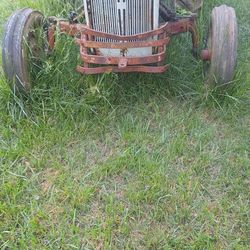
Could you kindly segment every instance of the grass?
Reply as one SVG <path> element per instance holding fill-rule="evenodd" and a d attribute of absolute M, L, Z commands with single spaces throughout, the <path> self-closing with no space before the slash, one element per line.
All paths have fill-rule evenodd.
<path fill-rule="evenodd" d="M 186 35 L 176 38 L 170 47 L 168 60 L 172 65 L 170 71 L 160 75 L 129 74 L 125 75 L 81 76 L 75 73 L 78 49 L 70 38 L 58 37 L 55 53 L 46 63 L 38 77 L 36 85 L 29 99 L 18 98 L 9 89 L 2 76 L 0 83 L 0 249 L 211 249 L 250 249 L 249 203 L 250 131 L 249 101 L 250 79 L 249 69 L 250 47 L 249 41 L 250 25 L 248 12 L 250 5 L 246 0 L 207 1 L 199 19 L 201 30 L 205 29 L 208 13 L 214 4 L 225 3 L 235 6 L 239 18 L 240 36 L 239 59 L 236 79 L 231 88 L 223 91 L 204 86 L 202 63 L 192 58 L 189 50 L 190 38 Z M 4 23 L 11 12 L 19 7 L 28 6 L 42 10 L 45 14 L 66 16 L 68 5 L 61 7 L 60 2 L 20 0 L 14 2 L 5 0 L 1 2 L 0 24 Z"/>

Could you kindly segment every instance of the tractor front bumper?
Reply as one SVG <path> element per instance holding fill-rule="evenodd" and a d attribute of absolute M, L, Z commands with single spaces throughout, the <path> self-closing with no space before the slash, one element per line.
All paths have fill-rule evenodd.
<path fill-rule="evenodd" d="M 165 62 L 166 54 L 166 47 L 169 43 L 172 36 L 180 33 L 189 32 L 192 34 L 193 48 L 196 49 L 198 45 L 198 40 L 194 16 L 189 18 L 184 18 L 177 21 L 168 22 L 160 26 L 160 28 L 148 32 L 127 36 L 122 36 L 96 31 L 83 24 L 74 24 L 64 21 L 59 21 L 59 27 L 60 31 L 69 35 L 75 37 L 76 42 L 80 47 L 80 55 L 84 65 L 76 67 L 78 72 L 84 74 L 98 74 L 108 72 L 133 72 L 156 73 L 161 73 L 167 70 L 168 66 Z M 143 55 L 142 50 L 148 50 L 149 47 L 152 52 L 150 55 Z M 138 53 L 132 55 L 127 52 L 132 49 L 138 49 Z M 53 41 L 53 32 L 49 32 L 50 36 L 52 36 L 48 39 Z M 110 54 L 104 53 L 102 51 L 111 51 Z M 52 42 L 50 46 L 54 46 Z M 111 52 L 116 50 L 116 53 Z"/>

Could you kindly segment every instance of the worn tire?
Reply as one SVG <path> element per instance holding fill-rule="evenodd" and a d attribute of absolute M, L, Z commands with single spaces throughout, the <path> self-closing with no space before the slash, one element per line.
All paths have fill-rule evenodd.
<path fill-rule="evenodd" d="M 213 8 L 211 18 L 211 22 L 207 45 L 207 49 L 211 52 L 211 59 L 208 68 L 207 75 L 207 79 L 208 83 L 220 85 L 224 85 L 229 83 L 233 80 L 235 72 L 236 63 L 237 55 L 238 34 L 237 21 L 235 10 L 231 7 L 225 5 Z"/>
<path fill-rule="evenodd" d="M 35 38 L 30 38 L 30 36 L 36 36 L 33 34 L 36 26 L 42 29 L 43 21 L 44 20 L 43 16 L 39 11 L 35 11 L 29 8 L 25 8 L 17 11 L 12 14 L 9 18 L 5 26 L 4 34 L 3 38 L 2 55 L 3 69 L 6 77 L 9 82 L 11 88 L 16 91 L 21 92 L 27 92 L 31 88 L 32 82 L 31 70 L 29 66 L 31 57 L 29 56 L 32 51 L 32 58 L 36 57 L 35 60 L 37 61 L 41 60 L 44 47 L 34 43 Z M 30 40 L 33 40 L 31 45 Z"/>

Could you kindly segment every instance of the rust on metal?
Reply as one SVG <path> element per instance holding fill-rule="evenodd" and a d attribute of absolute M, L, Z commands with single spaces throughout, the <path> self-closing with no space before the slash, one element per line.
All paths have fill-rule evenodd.
<path fill-rule="evenodd" d="M 162 73 L 166 71 L 169 66 L 167 65 L 163 65 L 165 66 L 128 66 L 125 68 L 120 68 L 117 66 L 108 66 L 92 68 L 88 68 L 79 66 L 78 65 L 77 70 L 79 73 L 88 74 L 98 74 L 106 72 L 109 73 L 113 72 L 114 73 L 119 73 L 123 72 L 125 73 L 132 72 L 151 73 Z"/>
<path fill-rule="evenodd" d="M 201 59 L 205 61 L 210 61 L 212 56 L 212 52 L 208 49 L 205 49 L 201 51 Z"/>
<path fill-rule="evenodd" d="M 49 49 L 50 51 L 54 49 L 55 45 L 55 37 L 56 27 L 57 26 L 53 25 L 49 27 L 48 32 L 48 43 Z"/>
<path fill-rule="evenodd" d="M 81 55 L 81 59 L 85 62 L 93 64 L 106 64 L 111 65 L 118 64 L 122 57 L 107 56 L 91 55 L 85 53 L 81 51 L 80 53 Z M 131 65 L 147 64 L 160 62 L 164 60 L 167 53 L 163 52 L 159 54 L 154 54 L 150 56 L 134 57 L 125 57 L 128 63 L 126 64 Z"/>
<path fill-rule="evenodd" d="M 118 64 L 118 68 L 122 69 L 127 67 L 128 63 L 128 58 L 124 57 L 120 57 L 119 60 Z"/>
<path fill-rule="evenodd" d="M 163 46 L 169 43 L 170 42 L 170 38 L 168 36 L 167 38 L 158 40 L 149 41 L 145 41 L 127 42 L 113 42 L 115 43 L 106 42 L 86 41 L 84 41 L 80 39 L 76 39 L 76 43 L 79 45 L 81 45 L 87 48 L 99 48 L 118 49 L 122 49 L 120 50 L 131 48 L 135 48 L 152 47 L 156 47 Z"/>
<path fill-rule="evenodd" d="M 196 49 L 198 45 L 198 33 L 196 27 L 194 17 L 182 19 L 177 21 L 169 22 L 162 25 L 157 29 L 133 35 L 125 36 L 118 35 L 97 31 L 83 24 L 74 24 L 64 21 L 60 21 L 59 24 L 60 31 L 74 37 L 76 42 L 80 47 L 80 55 L 83 62 L 83 66 L 78 66 L 77 71 L 84 74 L 96 74 L 108 72 L 134 72 L 157 73 L 161 73 L 167 70 L 168 65 L 165 65 L 166 51 L 166 47 L 170 42 L 172 36 L 186 32 L 190 32 L 192 36 L 193 46 Z M 127 56 L 127 50 L 135 48 L 149 48 L 152 47 L 152 55 L 146 56 Z M 120 56 L 109 56 L 101 54 L 101 49 L 114 49 L 120 51 Z"/>

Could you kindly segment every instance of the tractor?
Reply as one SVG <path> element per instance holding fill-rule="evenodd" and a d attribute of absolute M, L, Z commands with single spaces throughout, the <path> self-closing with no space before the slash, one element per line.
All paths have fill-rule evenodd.
<path fill-rule="evenodd" d="M 31 77 L 32 67 L 35 67 L 55 50 L 56 34 L 65 34 L 74 38 L 76 43 L 79 47 L 81 63 L 76 69 L 80 74 L 102 74 L 108 72 L 121 73 L 119 72 L 162 73 L 170 67 L 166 62 L 166 49 L 174 35 L 189 32 L 192 39 L 192 48 L 193 54 L 206 63 L 206 82 L 210 84 L 226 85 L 233 81 L 235 72 L 237 53 L 237 20 L 235 10 L 227 5 L 216 6 L 212 11 L 205 45 L 200 49 L 197 23 L 197 17 L 203 4 L 203 0 L 82 0 L 82 4 L 75 10 L 70 12 L 67 18 L 46 17 L 39 11 L 27 8 L 15 11 L 9 18 L 5 26 L 2 49 L 2 56 L 3 70 L 11 88 L 19 92 L 28 93 L 35 81 L 35 76 Z M 80 0 L 72 1 L 74 6 Z M 184 14 L 180 14 L 180 10 L 185 9 Z"/>

